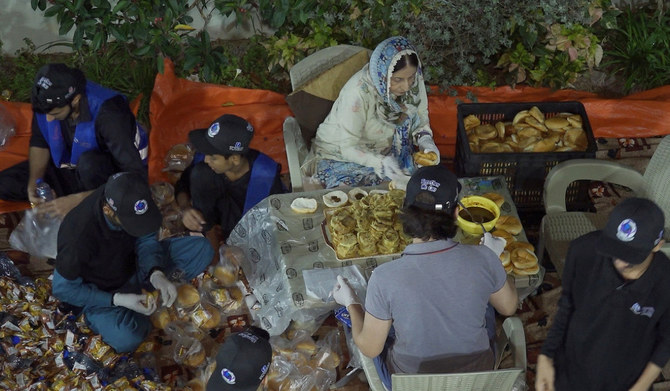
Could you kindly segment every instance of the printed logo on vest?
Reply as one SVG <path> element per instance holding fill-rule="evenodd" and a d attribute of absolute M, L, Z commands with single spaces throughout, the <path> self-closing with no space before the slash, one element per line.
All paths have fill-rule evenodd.
<path fill-rule="evenodd" d="M 647 316 L 645 317 L 651 318 L 653 315 L 655 311 L 654 307 L 649 307 L 651 306 L 645 307 L 642 306 L 637 302 L 631 306 L 630 309 L 634 314 L 638 315 Z"/>

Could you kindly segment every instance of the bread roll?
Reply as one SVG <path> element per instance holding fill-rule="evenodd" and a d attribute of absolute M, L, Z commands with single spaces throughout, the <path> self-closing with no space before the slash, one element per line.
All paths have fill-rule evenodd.
<path fill-rule="evenodd" d="M 511 261 L 516 269 L 525 269 L 530 268 L 537 264 L 538 262 L 537 258 L 534 253 L 530 250 L 525 248 L 517 248 L 510 253 L 510 257 Z"/>
<path fill-rule="evenodd" d="M 423 152 L 417 152 L 413 154 L 413 157 L 415 164 L 425 166 L 431 166 L 436 165 L 438 161 L 438 157 L 436 153 L 432 152 L 425 153 Z"/>
<path fill-rule="evenodd" d="M 178 294 L 176 302 L 181 307 L 185 308 L 190 307 L 195 305 L 199 302 L 200 298 L 199 292 L 193 285 L 189 284 L 184 284 L 177 287 Z"/>
<path fill-rule="evenodd" d="M 502 139 L 504 138 L 506 134 L 505 125 L 503 122 L 500 121 L 495 123 L 495 126 L 498 132 L 498 138 Z"/>
<path fill-rule="evenodd" d="M 576 128 L 572 128 L 565 132 L 563 140 L 566 145 L 574 145 L 577 150 L 585 150 L 588 145 L 588 140 L 585 133 L 583 129 Z"/>
<path fill-rule="evenodd" d="M 184 363 L 186 365 L 194 368 L 200 366 L 204 361 L 206 356 L 205 351 L 204 349 L 201 349 L 191 354 L 190 354 L 185 358 Z"/>
<path fill-rule="evenodd" d="M 526 118 L 530 116 L 530 114 L 528 110 L 522 110 L 516 114 L 513 120 L 513 124 L 516 124 L 520 122 Z"/>
<path fill-rule="evenodd" d="M 532 127 L 544 133 L 548 131 L 548 128 L 542 123 L 537 120 L 531 116 L 531 117 L 526 118 L 526 123 Z"/>
<path fill-rule="evenodd" d="M 507 245 L 505 249 L 511 252 L 515 249 L 522 248 L 529 249 L 527 250 L 534 251 L 534 247 L 531 243 L 525 242 L 516 241 Z"/>
<path fill-rule="evenodd" d="M 575 114 L 575 115 L 568 116 L 567 119 L 571 126 L 581 128 L 582 126 L 582 119 L 580 115 Z"/>
<path fill-rule="evenodd" d="M 533 152 L 551 152 L 555 150 L 556 148 L 556 143 L 553 138 L 545 138 L 541 140 L 534 144 L 533 148 Z"/>
<path fill-rule="evenodd" d="M 539 265 L 536 263 L 535 265 L 529 268 L 518 268 L 514 267 L 512 272 L 518 275 L 533 275 L 538 273 L 539 271 Z"/>
<path fill-rule="evenodd" d="M 216 327 L 220 324 L 221 320 L 220 311 L 215 306 L 208 304 L 204 304 L 203 307 L 206 312 L 210 315 L 210 318 L 203 322 L 202 327 L 206 329 L 211 329 Z"/>
<path fill-rule="evenodd" d="M 290 206 L 293 211 L 297 213 L 307 214 L 308 213 L 314 213 L 317 209 L 318 205 L 316 200 L 312 198 L 298 197 L 292 201 Z"/>
<path fill-rule="evenodd" d="M 507 266 L 511 264 L 510 254 L 509 251 L 503 251 L 500 255 L 499 257 L 503 266 L 503 267 Z"/>
<path fill-rule="evenodd" d="M 569 122 L 566 118 L 557 116 L 557 117 L 550 118 L 545 120 L 544 124 L 547 128 L 552 129 L 556 129 L 563 128 L 569 126 Z"/>
<path fill-rule="evenodd" d="M 534 138 L 538 138 L 542 136 L 542 132 L 536 128 L 532 127 L 529 126 L 522 129 L 517 132 L 517 135 L 522 138 L 528 138 L 532 137 Z"/>
<path fill-rule="evenodd" d="M 316 353 L 317 349 L 317 347 L 315 343 L 310 339 L 304 339 L 295 344 L 297 345 L 294 347 L 299 351 L 306 353 L 311 356 L 312 355 Z"/>
<path fill-rule="evenodd" d="M 530 110 L 529 108 L 529 114 L 540 123 L 544 123 L 545 119 L 545 116 L 540 110 L 537 106 L 533 106 Z"/>
<path fill-rule="evenodd" d="M 218 265 L 214 267 L 214 277 L 218 280 L 225 286 L 233 285 L 237 280 L 237 274 L 233 268 L 227 267 L 222 265 Z"/>
<path fill-rule="evenodd" d="M 511 243 L 516 241 L 516 239 L 512 234 L 507 231 L 503 229 L 496 228 L 496 229 L 491 232 L 492 236 L 504 238 L 506 242 L 506 247 Z"/>
<path fill-rule="evenodd" d="M 519 219 L 514 216 L 510 215 L 501 215 L 497 221 L 495 225 L 496 229 L 501 229 L 506 231 L 514 235 L 518 235 L 523 228 L 521 223 Z"/>
<path fill-rule="evenodd" d="M 484 124 L 476 127 L 474 131 L 475 131 L 476 136 L 483 140 L 487 140 L 492 139 L 497 137 L 498 133 L 498 132 L 494 126 L 489 124 Z"/>
<path fill-rule="evenodd" d="M 163 330 L 166 326 L 172 319 L 170 314 L 167 308 L 163 307 L 164 308 L 160 308 L 150 316 L 150 320 L 155 328 Z"/>
<path fill-rule="evenodd" d="M 505 201 L 504 197 L 501 194 L 493 192 L 489 192 L 489 193 L 482 194 L 481 196 L 489 199 L 495 202 L 498 207 L 501 207 Z"/>
<path fill-rule="evenodd" d="M 478 126 L 481 122 L 478 117 L 474 116 L 476 115 L 471 114 L 471 115 L 466 116 L 463 120 L 464 127 L 466 131 L 473 129 Z"/>
<path fill-rule="evenodd" d="M 352 188 L 348 193 L 348 197 L 351 202 L 360 200 L 368 195 L 368 193 L 364 190 L 360 188 Z"/>
<path fill-rule="evenodd" d="M 499 153 L 503 152 L 502 144 L 496 141 L 492 141 L 484 144 L 480 147 L 480 153 Z"/>
<path fill-rule="evenodd" d="M 512 263 L 511 262 L 507 265 L 505 265 L 503 266 L 505 270 L 508 274 L 513 272 L 514 271 L 514 267 Z"/>
<path fill-rule="evenodd" d="M 348 202 L 348 198 L 347 194 L 339 190 L 335 190 L 323 195 L 323 201 L 326 206 L 332 208 L 344 206 Z"/>

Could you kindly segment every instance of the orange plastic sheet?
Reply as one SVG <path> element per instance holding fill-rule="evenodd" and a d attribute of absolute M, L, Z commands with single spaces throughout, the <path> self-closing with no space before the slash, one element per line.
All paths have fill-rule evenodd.
<path fill-rule="evenodd" d="M 32 112 L 31 105 L 27 103 L 21 103 L 1 101 L 0 102 L 12 116 L 16 123 L 16 134 L 8 140 L 7 144 L 0 149 L 0 170 L 3 170 L 27 159 L 31 129 Z M 0 213 L 4 213 L 23 210 L 30 207 L 29 203 L 25 202 L 9 202 L 0 200 Z"/>
<path fill-rule="evenodd" d="M 670 134 L 670 86 L 665 86 L 635 94 L 619 99 L 605 99 L 588 92 L 572 90 L 553 90 L 545 88 L 519 87 L 500 87 L 495 89 L 480 87 L 455 87 L 456 95 L 437 94 L 429 96 L 429 114 L 437 145 L 444 156 L 453 157 L 455 153 L 457 126 L 457 102 L 469 103 L 468 94 L 474 95 L 479 103 L 526 102 L 561 101 L 581 101 L 584 105 L 595 137 L 615 138 L 624 137 L 647 137 Z"/>
<path fill-rule="evenodd" d="M 272 91 L 240 88 L 196 82 L 175 77 L 172 61 L 165 60 L 165 73 L 157 75 L 150 102 L 150 118 L 151 126 L 149 156 L 149 183 L 162 180 L 169 180 L 163 170 L 165 166 L 164 159 L 168 151 L 173 145 L 187 141 L 189 131 L 200 128 L 207 128 L 213 120 L 224 114 L 235 114 L 248 120 L 256 128 L 250 147 L 262 151 L 282 165 L 283 173 L 288 170 L 282 132 L 283 120 L 292 114 L 283 95 Z"/>

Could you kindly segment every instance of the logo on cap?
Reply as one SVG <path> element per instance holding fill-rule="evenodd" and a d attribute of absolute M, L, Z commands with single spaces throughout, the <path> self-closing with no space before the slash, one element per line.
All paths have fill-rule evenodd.
<path fill-rule="evenodd" d="M 432 192 L 436 192 L 440 185 L 440 183 L 434 180 L 421 179 L 421 190 L 426 190 Z"/>
<path fill-rule="evenodd" d="M 220 127 L 219 123 L 218 122 L 214 122 L 208 129 L 208 131 L 207 133 L 209 137 L 213 137 L 217 135 L 219 133 Z"/>
<path fill-rule="evenodd" d="M 633 240 L 637 232 L 637 227 L 635 222 L 631 219 L 624 219 L 619 225 L 617 229 L 616 237 L 620 240 L 625 242 L 629 242 Z"/>
<path fill-rule="evenodd" d="M 107 204 L 115 211 L 117 211 L 117 209 L 112 198 L 107 198 Z"/>
<path fill-rule="evenodd" d="M 146 200 L 142 199 L 137 201 L 136 201 L 134 205 L 134 210 L 136 215 L 141 215 L 145 213 L 148 209 L 148 204 Z"/>
<path fill-rule="evenodd" d="M 238 141 L 237 143 L 236 141 L 234 145 L 229 147 L 230 150 L 235 151 L 242 151 L 243 149 L 241 142 Z"/>
<path fill-rule="evenodd" d="M 44 76 L 38 80 L 36 84 L 41 88 L 47 90 L 45 89 L 49 89 L 52 85 L 53 84 L 51 80 L 48 78 Z"/>
<path fill-rule="evenodd" d="M 261 369 L 261 373 L 259 377 L 259 381 L 260 379 L 261 381 L 266 374 L 269 368 L 269 363 L 266 363 Z"/>
<path fill-rule="evenodd" d="M 247 123 L 246 130 L 250 132 L 253 132 L 254 128 L 253 127 L 250 123 Z"/>
<path fill-rule="evenodd" d="M 236 378 L 234 373 L 226 368 L 221 369 L 221 375 L 224 381 L 230 385 L 234 385 L 236 382 Z"/>

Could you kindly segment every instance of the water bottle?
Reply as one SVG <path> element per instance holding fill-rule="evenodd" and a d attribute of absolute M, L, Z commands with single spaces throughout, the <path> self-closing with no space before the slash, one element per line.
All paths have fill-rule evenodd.
<path fill-rule="evenodd" d="M 35 191 L 37 196 L 45 201 L 50 201 L 54 199 L 53 191 L 48 183 L 41 178 L 36 180 L 36 187 Z"/>

